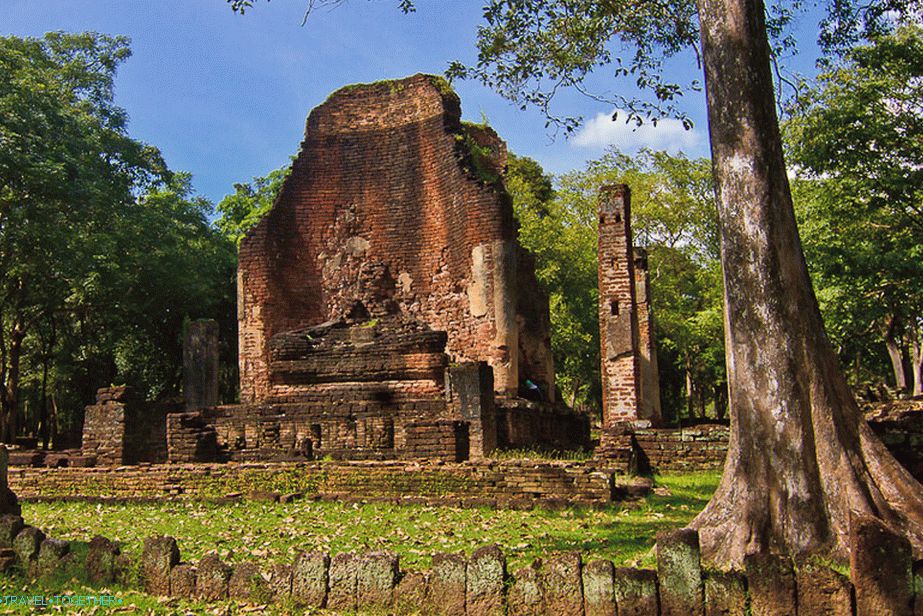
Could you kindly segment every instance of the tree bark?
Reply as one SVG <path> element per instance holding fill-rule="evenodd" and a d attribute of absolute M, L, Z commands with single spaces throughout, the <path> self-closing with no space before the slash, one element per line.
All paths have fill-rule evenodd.
<path fill-rule="evenodd" d="M 725 300 L 724 310 L 731 427 L 729 451 L 722 480 L 712 500 L 690 526 L 699 529 L 704 560 L 719 566 L 740 567 L 746 554 L 771 551 L 788 555 L 820 554 L 840 560 L 847 558 L 849 521 L 852 513 L 875 515 L 910 539 L 918 559 L 923 553 L 923 487 L 890 455 L 865 422 L 841 372 L 826 336 L 801 249 L 783 157 L 770 69 L 770 58 L 762 0 L 698 0 L 712 153 L 719 215 Z"/>
<path fill-rule="evenodd" d="M 902 349 L 896 337 L 897 322 L 894 317 L 890 317 L 884 335 L 885 344 L 892 367 L 896 388 L 899 392 L 903 392 L 907 390 L 907 381 L 904 368 Z"/>
<path fill-rule="evenodd" d="M 913 379 L 913 386 L 912 395 L 916 396 L 923 395 L 923 327 L 918 325 L 913 331 L 911 341 L 911 364 Z"/>
<path fill-rule="evenodd" d="M 6 381 L 4 385 L 0 402 L 0 442 L 12 443 L 15 439 L 17 431 L 17 422 L 19 399 L 20 365 L 23 341 L 25 337 L 25 327 L 21 319 L 17 318 L 13 324 L 7 351 Z"/>

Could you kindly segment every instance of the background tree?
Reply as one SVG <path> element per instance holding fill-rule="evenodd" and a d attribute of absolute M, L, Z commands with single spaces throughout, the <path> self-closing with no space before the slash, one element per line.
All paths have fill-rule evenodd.
<path fill-rule="evenodd" d="M 272 171 L 264 177 L 254 177 L 250 183 L 239 183 L 234 185 L 234 193 L 226 196 L 219 202 L 216 208 L 218 215 L 216 222 L 217 226 L 223 234 L 237 245 L 245 234 L 270 210 L 276 197 L 291 169 L 290 164 Z"/>
<path fill-rule="evenodd" d="M 922 393 L 919 346 L 923 308 L 923 28 L 907 24 L 892 34 L 851 50 L 844 59 L 819 76 L 817 86 L 802 94 L 785 129 L 789 156 L 801 172 L 795 186 L 796 204 L 809 263 L 828 329 L 845 365 L 853 364 L 857 382 L 862 379 L 863 365 L 874 364 L 886 352 L 897 389 L 906 391 L 912 384 L 914 394 Z M 905 365 L 909 365 L 912 378 L 907 378 Z"/>
<path fill-rule="evenodd" d="M 92 400 L 96 386 L 126 381 L 152 396 L 177 392 L 182 322 L 188 316 L 216 316 L 223 310 L 233 315 L 233 247 L 209 225 L 210 203 L 191 197 L 188 178 L 168 172 L 157 150 L 127 136 L 125 112 L 113 104 L 113 80 L 117 66 L 130 55 L 127 39 L 96 34 L 50 34 L 41 39 L 0 38 L 0 71 L 6 76 L 0 85 L 0 410 L 0 440 L 10 442 L 20 431 L 37 432 L 48 445 L 58 427 L 80 426 L 83 406 Z"/>

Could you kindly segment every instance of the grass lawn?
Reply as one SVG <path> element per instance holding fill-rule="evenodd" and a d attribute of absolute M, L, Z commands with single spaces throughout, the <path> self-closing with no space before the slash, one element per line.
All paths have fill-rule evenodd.
<path fill-rule="evenodd" d="M 23 516 L 27 522 L 44 530 L 51 537 L 86 542 L 96 533 L 121 543 L 126 553 L 139 554 L 144 537 L 165 534 L 177 538 L 184 561 L 198 561 L 207 551 L 216 550 L 226 561 L 291 562 L 298 551 L 324 550 L 334 554 L 346 551 L 390 550 L 399 554 L 404 569 L 427 568 L 433 552 L 471 551 L 485 544 L 498 543 L 506 554 L 511 572 L 549 551 L 579 550 L 587 557 L 609 558 L 618 564 L 647 566 L 653 564 L 652 548 L 657 531 L 685 526 L 704 506 L 718 484 L 719 472 L 662 475 L 656 478 L 657 492 L 642 500 L 602 509 L 577 508 L 554 511 L 541 509 L 523 511 L 417 505 L 363 504 L 303 501 L 287 504 L 277 504 L 245 501 L 227 504 L 211 504 L 181 501 L 152 504 L 23 503 Z"/>

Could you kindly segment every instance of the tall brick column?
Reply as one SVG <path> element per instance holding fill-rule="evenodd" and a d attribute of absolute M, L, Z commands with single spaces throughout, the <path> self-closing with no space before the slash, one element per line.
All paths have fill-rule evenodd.
<path fill-rule="evenodd" d="M 601 367 L 604 429 L 620 421 L 631 421 L 639 419 L 640 369 L 638 346 L 638 326 L 634 278 L 634 265 L 630 221 L 630 190 L 626 184 L 602 186 L 600 195 L 598 237 L 599 314 L 601 349 Z"/>
<path fill-rule="evenodd" d="M 634 274 L 638 335 L 639 359 L 639 418 L 648 419 L 656 425 L 661 422 L 661 405 L 657 357 L 652 328 L 653 328 L 650 299 L 648 261 L 646 249 L 635 247 L 633 251 L 634 263 Z"/>

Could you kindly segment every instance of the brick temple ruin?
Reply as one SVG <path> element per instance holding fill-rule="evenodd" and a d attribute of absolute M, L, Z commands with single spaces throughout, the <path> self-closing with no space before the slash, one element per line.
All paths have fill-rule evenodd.
<path fill-rule="evenodd" d="M 440 78 L 418 75 L 402 80 L 342 88 L 310 114 L 302 147 L 271 211 L 242 241 L 239 255 L 238 290 L 241 405 L 212 407 L 168 418 L 169 457 L 176 461 L 207 460 L 217 455 L 241 460 L 292 454 L 356 458 L 433 457 L 457 460 L 484 457 L 497 447 L 578 447 L 588 444 L 588 419 L 556 402 L 547 296 L 536 281 L 532 256 L 519 245 L 511 201 L 501 182 L 506 163 L 506 146 L 491 129 L 462 123 L 459 99 Z M 525 400 L 518 395 L 526 379 L 539 387 L 537 399 Z"/>

